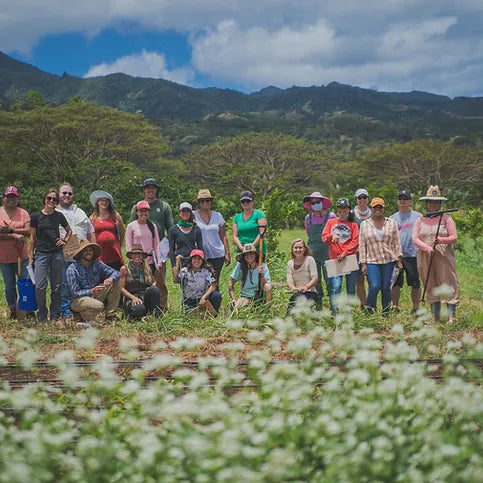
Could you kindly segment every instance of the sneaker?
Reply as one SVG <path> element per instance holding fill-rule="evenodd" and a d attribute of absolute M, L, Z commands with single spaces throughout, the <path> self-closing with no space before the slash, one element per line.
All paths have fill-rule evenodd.
<path fill-rule="evenodd" d="M 80 321 L 82 322 L 77 322 L 76 325 L 78 327 L 86 328 L 95 327 L 96 325 L 96 323 L 91 321 Z"/>

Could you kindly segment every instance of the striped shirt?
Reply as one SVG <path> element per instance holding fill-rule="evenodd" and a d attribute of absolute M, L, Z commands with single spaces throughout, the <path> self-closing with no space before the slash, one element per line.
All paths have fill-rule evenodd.
<path fill-rule="evenodd" d="M 364 221 L 360 224 L 359 241 L 359 261 L 362 263 L 383 264 L 395 261 L 402 256 L 397 223 L 393 220 L 386 217 L 382 228 L 379 232 L 375 229 L 372 218 Z"/>

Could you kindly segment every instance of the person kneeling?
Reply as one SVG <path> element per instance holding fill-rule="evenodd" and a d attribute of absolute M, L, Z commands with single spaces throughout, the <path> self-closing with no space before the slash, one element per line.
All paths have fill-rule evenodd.
<path fill-rule="evenodd" d="M 263 262 L 259 267 L 257 260 L 257 252 L 254 244 L 246 244 L 243 248 L 243 252 L 237 256 L 237 263 L 230 277 L 228 285 L 228 289 L 230 297 L 230 303 L 235 311 L 240 308 L 252 302 L 261 299 L 263 291 L 267 303 L 271 301 L 272 295 L 270 280 L 270 274 L 267 265 Z M 237 281 L 241 281 L 241 294 L 237 301 L 234 294 L 234 286 Z"/>
<path fill-rule="evenodd" d="M 97 260 L 101 253 L 101 248 L 95 243 L 83 240 L 72 256 L 76 262 L 70 265 L 67 270 L 67 280 L 72 297 L 71 310 L 80 315 L 84 323 L 94 323 L 97 316 L 105 309 L 105 316 L 106 320 L 112 319 L 119 304 L 121 289 L 119 280 L 121 276 L 119 272 Z"/>
<path fill-rule="evenodd" d="M 122 266 L 120 270 L 121 274 L 121 292 L 124 297 L 123 309 L 126 316 L 133 319 L 139 319 L 148 314 L 163 315 L 160 306 L 160 291 L 156 284 L 152 271 L 147 262 L 148 253 L 144 251 L 142 245 L 138 244 L 133 244 L 130 251 L 126 254 L 129 259 L 128 264 Z"/>
<path fill-rule="evenodd" d="M 205 260 L 204 251 L 197 249 L 193 249 L 190 254 L 187 266 L 180 269 L 180 265 L 182 256 L 178 255 L 176 258 L 176 263 L 173 271 L 174 281 L 181 284 L 182 289 L 183 305 L 185 313 L 196 311 L 200 313 L 207 312 L 214 316 L 217 315 L 221 302 L 221 295 L 217 288 L 216 280 L 211 267 Z"/>

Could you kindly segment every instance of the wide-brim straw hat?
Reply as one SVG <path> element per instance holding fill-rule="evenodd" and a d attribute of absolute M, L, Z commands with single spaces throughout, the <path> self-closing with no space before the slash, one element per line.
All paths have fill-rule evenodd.
<path fill-rule="evenodd" d="M 200 199 L 208 199 L 215 200 L 216 198 L 212 196 L 210 190 L 208 189 L 200 189 L 198 192 L 197 197 L 194 201 L 193 199 L 193 203 L 197 203 Z"/>
<path fill-rule="evenodd" d="M 310 202 L 310 199 L 315 198 L 321 199 L 322 203 L 322 210 L 326 210 L 332 206 L 332 201 L 328 198 L 324 196 L 319 192 L 313 192 L 312 194 L 308 195 L 303 198 L 303 205 L 307 210 L 312 211 L 313 211 L 312 206 Z"/>
<path fill-rule="evenodd" d="M 79 244 L 79 245 L 74 251 L 72 255 L 72 256 L 75 260 L 79 259 L 83 250 L 89 247 L 93 247 L 94 254 L 94 258 L 96 259 L 100 256 L 102 252 L 101 248 L 98 244 L 91 242 L 87 240 L 82 240 Z"/>
<path fill-rule="evenodd" d="M 95 207 L 98 200 L 101 199 L 109 199 L 111 203 L 112 207 L 114 204 L 113 198 L 111 194 L 105 191 L 101 190 L 95 190 L 90 194 L 89 199 L 90 202 L 93 207 Z"/>
<path fill-rule="evenodd" d="M 440 189 L 437 185 L 433 186 L 434 185 L 430 186 L 427 192 L 426 196 L 419 198 L 419 201 L 447 201 L 447 197 L 443 197 L 442 198 Z"/>
<path fill-rule="evenodd" d="M 133 254 L 138 253 L 142 254 L 144 258 L 148 257 L 150 255 L 146 252 L 145 252 L 141 244 L 134 244 L 130 247 L 132 248 L 126 253 L 126 256 L 130 259 Z"/>

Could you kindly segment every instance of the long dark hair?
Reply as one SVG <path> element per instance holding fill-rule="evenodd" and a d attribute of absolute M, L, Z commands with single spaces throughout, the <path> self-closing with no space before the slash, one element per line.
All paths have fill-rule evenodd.
<path fill-rule="evenodd" d="M 202 259 L 202 263 L 200 269 L 205 268 L 210 271 L 211 274 L 216 278 L 215 273 L 216 275 L 216 271 L 212 265 L 204 259 Z M 185 266 L 187 267 L 188 271 L 192 271 L 192 258 L 190 257 L 189 256 Z"/>
<path fill-rule="evenodd" d="M 108 209 L 109 213 L 112 218 L 117 219 L 117 211 L 114 207 L 112 202 L 110 198 L 104 198 L 108 200 L 109 202 Z M 93 216 L 94 217 L 99 217 L 99 200 L 103 198 L 100 197 L 96 202 L 94 209 Z"/>
<path fill-rule="evenodd" d="M 242 255 L 239 260 L 242 277 L 241 278 L 241 284 L 243 288 L 249 273 L 250 269 L 244 255 Z"/>

